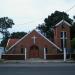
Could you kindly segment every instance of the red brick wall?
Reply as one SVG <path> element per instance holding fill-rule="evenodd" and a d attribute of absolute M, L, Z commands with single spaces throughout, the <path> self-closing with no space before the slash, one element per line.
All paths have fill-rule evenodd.
<path fill-rule="evenodd" d="M 63 29 L 61 25 L 57 26 L 56 27 L 54 30 L 54 40 L 57 46 L 61 47 L 61 39 L 60 41 L 61 35 L 59 34 L 63 31 L 67 32 L 67 48 L 71 48 L 70 39 L 70 27 L 69 26 L 65 24 Z"/>
<path fill-rule="evenodd" d="M 41 34 L 40 36 L 36 31 L 34 31 L 27 36 L 21 41 L 17 44 L 10 50 L 9 49 L 8 54 L 21 54 L 21 48 L 24 47 L 22 48 L 27 48 L 27 57 L 29 57 L 29 51 L 31 46 L 34 45 L 33 40 L 31 37 L 33 37 L 35 35 L 37 37 L 35 43 L 36 47 L 37 45 L 39 49 L 39 57 L 42 58 L 43 58 L 44 54 L 44 48 L 48 48 L 48 54 L 57 54 L 57 49 L 51 44 L 49 43 L 51 42 L 49 42 L 45 39 L 42 37 L 41 38 Z"/>

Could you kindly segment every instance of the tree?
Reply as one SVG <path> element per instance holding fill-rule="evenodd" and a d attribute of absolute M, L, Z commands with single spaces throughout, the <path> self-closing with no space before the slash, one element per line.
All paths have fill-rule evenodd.
<path fill-rule="evenodd" d="M 75 38 L 75 16 L 73 16 L 73 22 L 71 28 L 71 39 L 74 38 Z"/>
<path fill-rule="evenodd" d="M 75 51 L 75 39 L 74 37 L 71 41 L 72 52 L 73 51 Z"/>
<path fill-rule="evenodd" d="M 71 41 L 72 45 L 72 49 L 73 47 L 75 50 L 75 39 L 74 37 Z"/>
<path fill-rule="evenodd" d="M 58 11 L 55 11 L 55 12 L 48 16 L 48 18 L 45 18 L 44 22 L 45 23 L 40 25 L 39 24 L 38 29 L 44 33 L 45 33 L 46 37 L 50 39 L 50 37 L 53 38 L 53 31 L 52 30 L 54 29 L 52 29 L 54 26 L 55 25 L 63 19 L 70 23 L 71 25 L 73 21 L 70 17 L 69 19 L 69 15 L 67 13 Z"/>
<path fill-rule="evenodd" d="M 13 26 L 14 24 L 13 20 L 7 17 L 1 17 L 0 20 L 0 31 L 3 35 L 4 36 L 3 39 L 7 36 L 5 35 L 9 33 L 7 30 L 8 28 L 12 28 L 12 24 Z"/>
<path fill-rule="evenodd" d="M 6 35 L 2 41 L 1 42 L 1 46 L 6 47 L 7 43 L 7 42 L 9 38 L 13 39 L 17 38 L 15 39 L 20 39 L 25 35 L 28 33 L 24 32 L 13 32 L 12 34 L 8 33 L 8 35 L 6 32 Z"/>
<path fill-rule="evenodd" d="M 72 17 L 75 19 L 75 16 Z"/>
<path fill-rule="evenodd" d="M 25 32 L 13 32 L 10 36 L 11 39 L 17 38 L 15 39 L 21 39 L 24 35 L 28 34 Z"/>
<path fill-rule="evenodd" d="M 0 20 L 0 31 L 3 35 L 3 41 L 1 42 L 1 46 L 4 46 L 4 53 L 5 51 L 5 47 L 7 40 L 9 36 L 6 35 L 10 32 L 7 31 L 8 28 L 12 28 L 12 24 L 13 26 L 14 24 L 13 20 L 7 17 L 1 17 Z"/>
<path fill-rule="evenodd" d="M 0 20 L 0 28 L 5 29 L 12 28 L 12 24 L 13 26 L 14 24 L 13 20 L 7 17 L 1 17 Z"/>
<path fill-rule="evenodd" d="M 9 39 L 10 33 L 8 32 L 6 33 L 4 34 L 6 34 L 4 38 L 1 42 L 1 46 L 4 47 L 6 47 L 8 39 Z"/>

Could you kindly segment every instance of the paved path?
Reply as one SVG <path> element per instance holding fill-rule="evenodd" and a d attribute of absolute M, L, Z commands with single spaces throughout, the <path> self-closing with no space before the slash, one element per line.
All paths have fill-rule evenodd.
<path fill-rule="evenodd" d="M 59 62 L 64 63 L 64 62 L 63 58 L 62 60 L 50 60 L 38 59 L 30 59 L 26 60 L 7 60 L 3 62 L 6 63 L 52 63 L 57 62 L 55 63 Z M 70 63 L 75 63 L 75 61 L 68 59 L 67 58 L 66 64 L 67 62 Z"/>

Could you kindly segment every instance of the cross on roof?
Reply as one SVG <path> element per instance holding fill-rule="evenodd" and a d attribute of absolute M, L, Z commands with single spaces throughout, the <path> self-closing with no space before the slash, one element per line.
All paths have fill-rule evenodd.
<path fill-rule="evenodd" d="M 33 39 L 33 43 L 35 44 L 35 41 L 37 37 L 35 35 L 31 38 Z"/>

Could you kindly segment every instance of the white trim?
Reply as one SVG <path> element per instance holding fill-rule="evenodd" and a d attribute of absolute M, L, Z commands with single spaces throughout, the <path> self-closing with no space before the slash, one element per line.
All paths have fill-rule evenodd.
<path fill-rule="evenodd" d="M 67 37 L 65 38 L 64 39 L 69 39 Z M 63 38 L 64 37 L 60 38 L 61 39 L 63 39 Z"/>
<path fill-rule="evenodd" d="M 46 59 L 46 49 L 44 47 L 44 59 Z"/>
<path fill-rule="evenodd" d="M 10 39 L 8 39 L 6 47 L 8 46 Z"/>
<path fill-rule="evenodd" d="M 8 49 L 8 51 L 21 41 L 31 33 L 35 30 L 35 31 L 45 39 L 50 43 L 55 46 L 58 50 L 62 51 L 62 49 L 60 48 L 52 42 L 39 32 L 35 29 L 34 30 L 30 32 L 23 37 L 13 45 Z"/>
<path fill-rule="evenodd" d="M 28 33 L 19 40 L 13 45 L 8 49 L 8 51 L 12 48 L 22 40 L 32 32 L 30 32 Z"/>
<path fill-rule="evenodd" d="M 27 49 L 25 47 L 25 61 L 26 59 L 26 53 Z"/>
<path fill-rule="evenodd" d="M 66 61 L 66 48 L 64 48 L 64 61 Z"/>
<path fill-rule="evenodd" d="M 65 40 L 64 31 L 63 33 L 63 49 L 65 45 Z"/>
<path fill-rule="evenodd" d="M 63 22 L 69 26 L 71 26 L 71 24 L 70 24 L 66 21 L 65 20 L 61 20 L 60 22 L 55 25 L 56 26 L 58 26 Z"/>
<path fill-rule="evenodd" d="M 60 31 L 63 32 L 63 36 L 65 32 L 66 32 L 66 37 L 62 37 L 59 39 L 68 39 L 67 36 L 67 32 L 66 31 Z"/>

